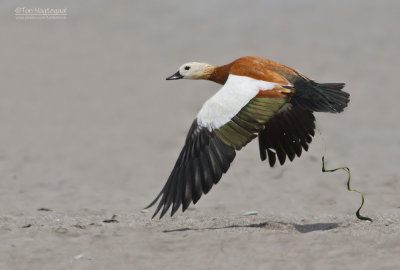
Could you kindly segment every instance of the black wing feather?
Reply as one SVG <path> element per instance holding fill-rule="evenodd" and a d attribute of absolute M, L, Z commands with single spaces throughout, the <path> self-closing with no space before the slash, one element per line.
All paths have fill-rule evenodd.
<path fill-rule="evenodd" d="M 259 142 L 260 156 L 261 160 L 265 160 L 268 156 L 269 163 L 271 167 L 275 165 L 277 156 L 281 165 L 283 165 L 287 156 L 291 162 L 296 156 L 300 157 L 303 148 L 306 152 L 308 149 L 308 144 L 310 144 L 314 135 L 315 125 L 315 118 L 311 111 L 296 107 L 288 103 L 283 106 L 266 124 L 264 129 L 259 132 Z"/>
<path fill-rule="evenodd" d="M 206 128 L 198 126 L 196 119 L 190 129 L 186 139 L 185 144 L 165 185 L 160 193 L 156 198 L 147 208 L 151 207 L 161 198 L 153 216 L 154 218 L 161 210 L 160 218 L 162 218 L 168 211 L 172 204 L 171 216 L 182 206 L 182 210 L 185 211 L 192 201 L 195 205 L 203 193 L 208 193 L 214 184 L 218 183 L 223 174 L 229 169 L 230 163 L 234 160 L 236 153 L 234 148 L 223 143 L 215 133 L 210 131 Z"/>

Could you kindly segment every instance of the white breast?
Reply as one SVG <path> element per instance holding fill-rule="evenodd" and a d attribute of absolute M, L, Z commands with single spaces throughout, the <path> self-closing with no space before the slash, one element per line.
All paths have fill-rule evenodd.
<path fill-rule="evenodd" d="M 197 116 L 198 125 L 208 128 L 211 132 L 212 129 L 217 129 L 225 124 L 229 121 L 253 98 L 257 95 L 260 90 L 269 90 L 274 88 L 278 84 L 274 83 L 255 79 L 249 77 L 230 74 L 224 86 L 208 100 L 204 104 Z"/>

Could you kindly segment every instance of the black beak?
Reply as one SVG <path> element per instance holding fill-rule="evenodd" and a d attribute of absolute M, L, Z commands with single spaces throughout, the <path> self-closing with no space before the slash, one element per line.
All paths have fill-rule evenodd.
<path fill-rule="evenodd" d="M 175 80 L 182 79 L 183 77 L 179 72 L 178 70 L 176 73 L 171 76 L 167 77 L 166 80 Z"/>

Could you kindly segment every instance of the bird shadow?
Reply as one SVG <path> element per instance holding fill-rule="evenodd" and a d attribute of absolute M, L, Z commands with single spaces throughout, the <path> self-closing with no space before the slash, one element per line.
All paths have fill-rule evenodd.
<path fill-rule="evenodd" d="M 291 223 L 279 222 L 273 222 L 283 225 L 290 225 L 296 230 L 301 233 L 307 233 L 317 231 L 326 231 L 334 229 L 339 227 L 341 223 L 323 223 L 301 224 Z M 161 232 L 166 233 L 178 232 L 193 231 L 219 230 L 237 228 L 265 228 L 270 224 L 267 222 L 262 222 L 260 223 L 256 223 L 244 225 L 232 225 L 217 227 L 192 228 L 188 228 L 188 227 L 169 230 L 164 230 Z"/>
<path fill-rule="evenodd" d="M 303 224 L 305 225 L 297 224 L 291 224 L 298 232 L 303 233 L 307 233 L 317 231 L 326 231 L 334 229 L 339 227 L 341 225 L 338 223 L 315 223 L 311 224 Z"/>
<path fill-rule="evenodd" d="M 260 223 L 244 225 L 231 225 L 218 227 L 214 227 L 196 228 L 182 228 L 169 230 L 165 230 L 162 232 L 166 233 L 175 232 L 192 231 L 196 231 L 213 230 L 217 230 L 235 228 L 263 228 L 267 226 L 268 224 L 267 222 L 264 222 Z"/>

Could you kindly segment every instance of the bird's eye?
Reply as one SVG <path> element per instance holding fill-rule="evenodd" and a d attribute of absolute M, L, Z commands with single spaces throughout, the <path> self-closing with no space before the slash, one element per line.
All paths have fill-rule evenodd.
<path fill-rule="evenodd" d="M 184 66 L 186 67 L 183 69 L 188 70 L 190 69 L 190 66 Z"/>

